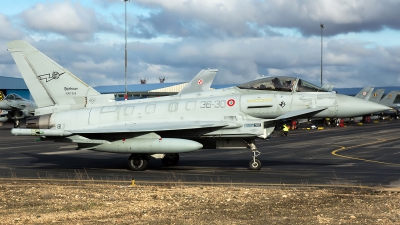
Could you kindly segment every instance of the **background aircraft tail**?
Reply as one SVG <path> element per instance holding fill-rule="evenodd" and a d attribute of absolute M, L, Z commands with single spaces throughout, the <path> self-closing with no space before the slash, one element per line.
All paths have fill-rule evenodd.
<path fill-rule="evenodd" d="M 35 102 L 39 108 L 54 106 L 70 106 L 65 108 L 77 108 L 84 107 L 86 104 L 88 96 L 97 96 L 101 94 L 71 73 L 26 42 L 21 40 L 16 40 L 7 43 L 8 50 L 11 54 Z"/>
<path fill-rule="evenodd" d="M 384 98 L 381 99 L 379 103 L 383 105 L 389 106 L 393 103 L 397 96 L 399 92 L 400 91 L 393 91 L 389 92 Z"/>
<path fill-rule="evenodd" d="M 178 95 L 192 93 L 207 91 L 209 91 L 212 83 L 218 71 L 218 69 L 203 69 L 178 93 Z"/>
<path fill-rule="evenodd" d="M 374 88 L 372 87 L 365 87 L 354 97 L 362 99 L 369 99 L 369 98 L 371 95 Z"/>
<path fill-rule="evenodd" d="M 333 89 L 335 85 L 330 83 L 326 83 L 321 87 L 328 91 L 333 91 Z"/>
<path fill-rule="evenodd" d="M 369 101 L 377 103 L 379 103 L 379 102 L 381 99 L 383 95 L 384 91 L 384 89 L 377 89 L 376 91 L 372 93 L 371 98 L 370 96 Z"/>

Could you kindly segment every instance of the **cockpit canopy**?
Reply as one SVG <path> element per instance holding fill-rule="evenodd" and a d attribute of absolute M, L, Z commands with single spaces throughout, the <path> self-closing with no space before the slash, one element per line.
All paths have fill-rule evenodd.
<path fill-rule="evenodd" d="M 329 92 L 322 88 L 301 79 L 292 77 L 278 76 L 280 77 L 268 77 L 255 80 L 236 86 L 241 89 L 264 90 L 278 91 L 291 92 L 295 91 L 298 92 Z"/>
<path fill-rule="evenodd" d="M 5 98 L 5 100 L 24 100 L 20 95 L 16 94 L 8 94 Z"/>

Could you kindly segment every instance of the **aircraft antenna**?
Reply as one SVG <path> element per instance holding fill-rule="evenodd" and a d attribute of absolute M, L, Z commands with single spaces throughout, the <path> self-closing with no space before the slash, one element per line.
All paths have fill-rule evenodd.
<path fill-rule="evenodd" d="M 131 1 L 129 0 L 123 0 L 125 3 L 125 90 L 124 99 L 126 100 L 128 99 L 127 86 L 127 13 L 126 2 Z"/>

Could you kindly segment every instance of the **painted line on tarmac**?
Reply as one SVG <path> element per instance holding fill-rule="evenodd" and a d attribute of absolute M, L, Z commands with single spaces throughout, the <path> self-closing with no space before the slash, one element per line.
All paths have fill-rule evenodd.
<path fill-rule="evenodd" d="M 340 149 L 337 149 L 331 152 L 332 155 L 344 158 L 350 159 L 367 162 L 380 164 L 389 165 L 400 166 L 400 164 L 395 163 L 391 163 L 373 160 L 370 160 L 362 158 L 354 157 L 338 154 L 336 153 L 343 151 L 353 149 L 359 147 L 375 144 L 387 142 L 389 141 L 399 139 L 397 138 L 393 138 L 389 139 L 385 139 L 373 142 L 371 142 L 363 144 L 347 147 L 342 146 Z"/>

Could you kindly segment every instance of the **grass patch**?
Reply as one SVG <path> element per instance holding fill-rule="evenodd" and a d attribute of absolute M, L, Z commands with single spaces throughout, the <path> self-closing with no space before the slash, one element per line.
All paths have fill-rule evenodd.
<path fill-rule="evenodd" d="M 400 196 L 398 192 L 378 191 L 371 189 L 343 188 L 326 188 L 304 187 L 300 188 L 278 187 L 243 187 L 231 185 L 223 186 L 214 186 L 187 185 L 180 183 L 178 178 L 178 184 L 150 185 L 139 185 L 131 186 L 130 182 L 113 184 L 109 183 L 92 183 L 37 180 L 39 181 L 0 181 L 0 216 L 3 224 L 47 224 L 51 223 L 74 224 L 132 224 L 132 220 L 136 224 L 321 224 L 351 224 L 355 223 L 364 224 L 400 224 Z"/>

